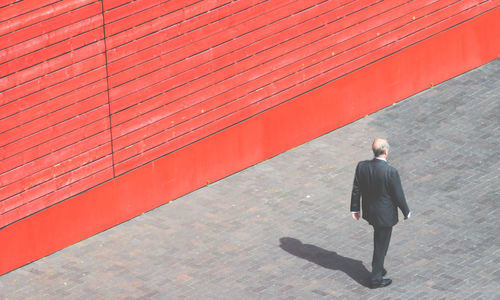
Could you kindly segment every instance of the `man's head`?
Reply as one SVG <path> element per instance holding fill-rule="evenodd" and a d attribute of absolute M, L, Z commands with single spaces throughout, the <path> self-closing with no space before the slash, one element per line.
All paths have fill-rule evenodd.
<path fill-rule="evenodd" d="M 375 156 L 376 157 L 385 157 L 388 155 L 389 147 L 387 140 L 379 138 L 378 138 L 376 139 L 375 139 L 372 145 L 372 149 Z"/>

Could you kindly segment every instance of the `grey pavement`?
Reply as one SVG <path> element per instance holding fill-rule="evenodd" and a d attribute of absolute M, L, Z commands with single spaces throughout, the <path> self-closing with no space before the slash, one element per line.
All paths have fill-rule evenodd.
<path fill-rule="evenodd" d="M 0 277 L 0 299 L 500 299 L 499 187 L 500 153 L 500 58 L 490 63 L 425 91 L 270 159 L 189 194 L 129 221 Z M 370 144 L 373 137 L 387 137 L 392 146 L 388 161 L 399 170 L 412 214 L 411 219 L 395 226 L 386 262 L 387 275 L 394 283 L 387 288 L 371 290 L 367 288 L 372 252 L 372 229 L 363 221 L 354 221 L 348 211 L 354 169 L 357 161 L 371 158 Z"/>

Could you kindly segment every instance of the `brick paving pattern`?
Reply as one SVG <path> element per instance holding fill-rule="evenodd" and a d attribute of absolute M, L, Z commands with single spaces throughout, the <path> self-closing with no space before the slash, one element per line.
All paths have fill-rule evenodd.
<path fill-rule="evenodd" d="M 143 215 L 0 277 L 0 299 L 500 299 L 499 187 L 500 153 L 500 58 L 487 64 L 275 157 L 189 194 Z M 357 161 L 371 158 L 370 144 L 373 137 L 387 137 L 391 145 L 389 162 L 399 170 L 412 214 L 410 221 L 401 221 L 394 229 L 386 264 L 388 275 L 395 282 L 387 288 L 372 290 L 367 288 L 372 252 L 372 231 L 365 221 L 353 221 L 348 211 L 354 170 Z"/>

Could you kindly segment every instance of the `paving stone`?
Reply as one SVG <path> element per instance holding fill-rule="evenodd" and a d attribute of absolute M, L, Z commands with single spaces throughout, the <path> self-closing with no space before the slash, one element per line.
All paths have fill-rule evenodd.
<path fill-rule="evenodd" d="M 500 299 L 500 245 L 498 237 L 500 148 L 500 58 L 487 64 L 420 93 L 268 160 L 191 193 L 136 218 L 0 277 L 0 299 L 323 299 Z M 367 288 L 372 254 L 372 229 L 363 221 L 355 222 L 348 212 L 354 169 L 358 161 L 372 157 L 370 146 L 373 137 L 386 137 L 391 145 L 389 161 L 399 170 L 413 218 L 395 226 L 386 264 L 388 275 L 395 282 L 387 288 L 372 290 Z"/>

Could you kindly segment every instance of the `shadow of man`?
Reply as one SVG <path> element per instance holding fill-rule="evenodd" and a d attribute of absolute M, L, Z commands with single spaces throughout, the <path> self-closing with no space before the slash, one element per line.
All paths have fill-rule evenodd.
<path fill-rule="evenodd" d="M 308 244 L 304 244 L 298 239 L 287 237 L 280 238 L 280 247 L 287 252 L 296 256 L 307 260 L 321 266 L 329 269 L 342 271 L 361 285 L 369 288 L 369 283 L 370 273 L 363 264 L 362 261 L 353 259 L 339 255 L 335 252 L 326 250 L 316 246 Z"/>

